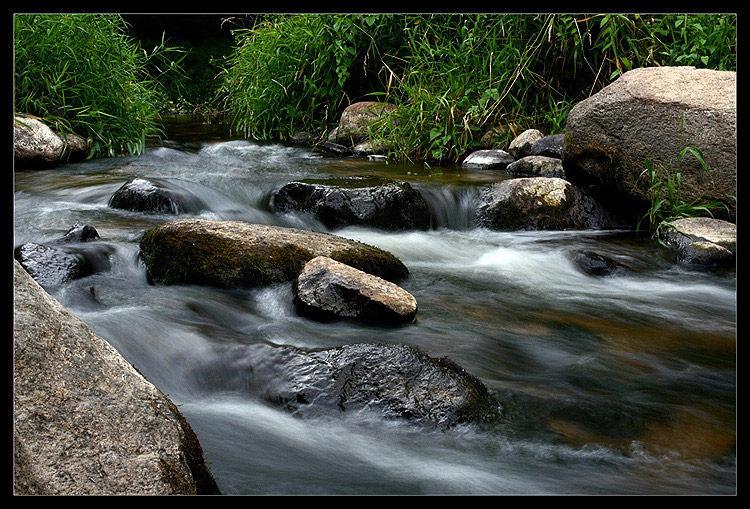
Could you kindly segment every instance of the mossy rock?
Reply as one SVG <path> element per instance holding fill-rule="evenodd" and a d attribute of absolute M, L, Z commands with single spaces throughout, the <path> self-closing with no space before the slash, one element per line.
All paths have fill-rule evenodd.
<path fill-rule="evenodd" d="M 195 284 L 226 288 L 262 286 L 292 280 L 297 277 L 305 263 L 316 256 L 326 256 L 392 282 L 407 278 L 408 270 L 398 258 L 384 250 L 335 235 L 289 228 L 232 221 L 214 221 L 187 219 L 166 223 L 145 232 L 140 243 L 141 257 L 152 281 L 164 284 Z"/>

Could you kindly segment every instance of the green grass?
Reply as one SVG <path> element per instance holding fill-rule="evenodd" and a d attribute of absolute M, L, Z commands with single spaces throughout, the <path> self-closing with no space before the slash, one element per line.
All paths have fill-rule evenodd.
<path fill-rule="evenodd" d="M 637 223 L 636 229 L 641 231 L 641 226 L 646 220 L 650 232 L 659 240 L 662 231 L 677 219 L 701 216 L 708 216 L 713 217 L 713 210 L 723 205 L 719 200 L 706 203 L 686 202 L 682 195 L 682 187 L 681 172 L 672 168 L 668 171 L 662 166 L 655 168 L 647 158 L 645 162 L 646 167 L 638 178 L 646 178 L 648 183 L 649 209 Z M 686 155 L 692 155 L 698 160 L 702 169 L 710 175 L 710 169 L 703 159 L 701 151 L 694 147 L 685 147 L 680 152 L 678 160 L 680 164 Z"/>
<path fill-rule="evenodd" d="M 71 132 L 93 139 L 92 156 L 107 156 L 139 153 L 144 149 L 146 136 L 159 133 L 158 115 L 164 102 L 163 90 L 155 74 L 156 68 L 161 74 L 178 70 L 177 61 L 164 46 L 158 47 L 149 53 L 141 48 L 137 42 L 126 35 L 127 26 L 118 14 L 17 14 L 14 18 L 14 38 L 15 78 L 14 87 L 15 111 L 35 115 L 42 118 L 58 131 Z"/>

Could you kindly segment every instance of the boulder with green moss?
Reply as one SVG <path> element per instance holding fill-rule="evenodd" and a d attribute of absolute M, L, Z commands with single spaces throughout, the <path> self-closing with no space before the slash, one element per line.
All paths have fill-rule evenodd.
<path fill-rule="evenodd" d="M 165 284 L 196 284 L 226 288 L 262 286 L 296 279 L 307 261 L 317 256 L 326 256 L 392 282 L 404 279 L 409 273 L 405 265 L 394 255 L 376 247 L 335 235 L 298 229 L 233 221 L 214 221 L 194 219 L 187 219 L 166 223 L 146 231 L 140 242 L 141 256 L 151 280 Z"/>

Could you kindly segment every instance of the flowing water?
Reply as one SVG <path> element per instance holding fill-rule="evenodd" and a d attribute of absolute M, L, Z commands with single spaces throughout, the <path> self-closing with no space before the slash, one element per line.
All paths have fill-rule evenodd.
<path fill-rule="evenodd" d="M 496 232 L 473 227 L 471 213 L 478 189 L 503 175 L 332 157 L 306 147 L 257 143 L 229 137 L 222 126 L 171 121 L 166 140 L 152 142 L 143 155 L 64 165 L 52 171 L 15 173 L 15 244 L 55 241 L 78 220 L 95 227 L 102 239 L 86 245 L 108 260 L 104 271 L 47 290 L 115 347 L 177 405 L 196 431 L 211 469 L 223 494 L 735 494 L 736 486 L 736 272 L 696 270 L 678 266 L 672 254 L 644 235 L 626 231 Z M 133 177 L 156 179 L 199 196 L 202 207 L 185 215 L 329 231 L 310 217 L 273 215 L 268 204 L 274 190 L 292 180 L 310 176 L 381 175 L 410 181 L 427 199 L 433 218 L 430 230 L 392 233 L 354 226 L 330 232 L 381 247 L 399 256 L 412 275 L 400 284 L 419 300 L 418 320 L 405 327 L 377 328 L 351 323 L 319 323 L 297 316 L 292 305 L 291 284 L 227 291 L 202 286 L 150 286 L 138 257 L 138 243 L 145 229 L 176 218 L 108 208 L 110 195 Z M 420 347 L 433 357 L 448 356 L 485 383 L 500 403 L 504 419 L 491 429 L 464 426 L 447 430 L 430 429 L 364 412 L 298 416 L 266 400 L 264 393 L 286 369 L 279 345 L 321 350 L 356 342 L 401 343 Z M 587 276 L 572 260 L 581 250 L 592 250 L 618 261 L 629 269 L 608 277 Z"/>

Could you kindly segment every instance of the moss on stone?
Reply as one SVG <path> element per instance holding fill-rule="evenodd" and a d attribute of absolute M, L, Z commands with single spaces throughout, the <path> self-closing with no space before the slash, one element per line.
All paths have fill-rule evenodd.
<path fill-rule="evenodd" d="M 388 281 L 397 282 L 408 277 L 409 272 L 405 265 L 392 254 L 381 249 L 371 246 L 367 246 L 367 251 L 352 248 L 335 251 L 331 253 L 330 258 L 358 269 L 370 274 L 376 275 Z"/>

